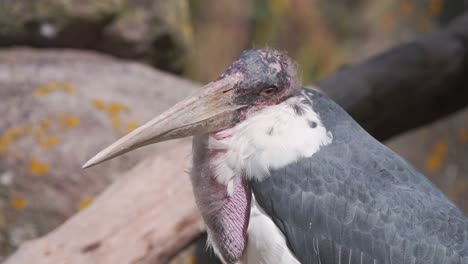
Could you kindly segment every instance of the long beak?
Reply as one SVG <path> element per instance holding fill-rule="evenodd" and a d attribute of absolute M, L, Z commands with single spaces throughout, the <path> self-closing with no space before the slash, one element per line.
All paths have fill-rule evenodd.
<path fill-rule="evenodd" d="M 87 168 L 125 153 L 143 146 L 172 139 L 181 138 L 198 134 L 203 134 L 218 131 L 229 127 L 233 125 L 237 118 L 237 111 L 245 106 L 235 104 L 234 87 L 239 80 L 239 76 L 233 75 L 220 79 L 205 86 L 200 92 L 189 98 L 177 104 L 150 121 L 121 138 L 114 143 L 97 154 L 83 165 L 82 168 Z"/>

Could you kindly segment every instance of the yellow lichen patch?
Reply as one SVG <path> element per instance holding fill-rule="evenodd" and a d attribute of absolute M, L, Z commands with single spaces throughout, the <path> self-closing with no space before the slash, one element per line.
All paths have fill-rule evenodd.
<path fill-rule="evenodd" d="M 129 110 L 130 109 L 126 106 L 120 103 L 115 102 L 111 102 L 106 108 L 105 111 L 109 113 L 110 115 L 115 114 L 117 114 L 121 112 L 128 112 Z"/>
<path fill-rule="evenodd" d="M 8 151 L 8 143 L 2 138 L 0 138 L 0 154 L 5 155 Z"/>
<path fill-rule="evenodd" d="M 44 148 L 48 148 L 52 147 L 56 145 L 60 142 L 60 138 L 58 136 L 54 135 L 50 136 L 40 136 L 36 137 L 37 142 L 40 146 Z"/>
<path fill-rule="evenodd" d="M 440 14 L 442 9 L 442 0 L 431 0 L 430 4 L 429 9 L 431 15 L 436 16 Z"/>
<path fill-rule="evenodd" d="M 463 144 L 468 142 L 468 130 L 464 128 L 460 129 L 457 133 L 457 140 L 461 143 Z"/>
<path fill-rule="evenodd" d="M 29 165 L 29 170 L 32 174 L 37 175 L 42 175 L 48 172 L 49 168 L 48 164 L 40 162 L 37 158 L 33 156 L 30 160 Z"/>
<path fill-rule="evenodd" d="M 128 112 L 129 110 L 129 108 L 125 105 L 121 103 L 117 102 L 112 102 L 108 104 L 107 104 L 102 101 L 98 99 L 93 99 L 92 102 L 93 107 L 99 110 L 101 110 L 105 112 L 109 115 L 113 115 L 118 114 L 122 112 Z"/>
<path fill-rule="evenodd" d="M 25 208 L 26 204 L 26 203 L 25 199 L 21 198 L 14 198 L 10 200 L 10 204 L 13 208 L 17 209 L 21 209 Z"/>
<path fill-rule="evenodd" d="M 40 121 L 40 122 L 39 126 L 42 131 L 47 131 L 49 129 L 50 125 L 50 121 L 46 119 L 47 120 L 44 120 Z"/>
<path fill-rule="evenodd" d="M 111 102 L 107 104 L 102 101 L 98 99 L 94 99 L 92 102 L 93 107 L 104 112 L 110 118 L 112 123 L 112 127 L 116 130 L 120 132 L 127 133 L 135 128 L 136 128 L 136 122 L 132 121 L 127 124 L 123 124 L 120 114 L 124 112 L 128 112 L 131 110 L 127 106 L 121 103 L 117 102 Z"/>
<path fill-rule="evenodd" d="M 34 95 L 39 96 L 40 96 L 57 91 L 63 91 L 68 93 L 72 93 L 75 92 L 75 87 L 72 85 L 65 82 L 51 82 L 34 90 Z"/>
<path fill-rule="evenodd" d="M 36 126 L 38 127 L 35 127 L 33 131 L 34 131 L 33 134 L 35 138 L 36 143 L 40 144 L 39 142 L 41 141 L 45 134 L 45 133 L 41 126 Z"/>
<path fill-rule="evenodd" d="M 43 129 L 39 126 L 34 128 L 34 132 L 33 132 L 36 142 L 39 143 L 44 136 L 45 133 Z"/>
<path fill-rule="evenodd" d="M 74 127 L 78 125 L 79 123 L 79 118 L 71 116 L 69 116 L 68 118 L 67 116 L 66 123 L 67 127 Z"/>
<path fill-rule="evenodd" d="M 125 133 L 128 133 L 132 131 L 138 127 L 138 126 L 137 122 L 132 120 L 133 121 L 131 121 L 126 124 Z"/>
<path fill-rule="evenodd" d="M 75 127 L 80 124 L 80 120 L 78 117 L 65 114 L 58 114 L 59 125 L 59 129 L 62 130 L 66 130 L 66 129 Z"/>
<path fill-rule="evenodd" d="M 436 172 L 441 169 L 446 156 L 447 155 L 448 147 L 447 143 L 443 140 L 439 140 L 441 141 L 436 142 L 433 147 L 429 156 L 426 160 L 425 167 L 426 171 L 432 173 Z"/>
<path fill-rule="evenodd" d="M 119 130 L 121 125 L 121 120 L 119 116 L 120 115 L 115 114 L 113 115 L 111 115 L 112 126 L 115 130 Z"/>
<path fill-rule="evenodd" d="M 82 199 L 79 204 L 78 206 L 80 211 L 81 210 L 82 210 L 89 206 L 93 201 L 94 200 L 93 197 L 87 197 L 83 199 Z"/>
<path fill-rule="evenodd" d="M 2 135 L 0 137 L 0 153 L 3 155 L 7 153 L 9 144 L 10 144 L 18 140 L 24 136 L 29 132 L 31 131 L 31 127 L 26 125 L 20 125 L 22 126 L 18 126 L 10 128 Z"/>
<path fill-rule="evenodd" d="M 50 136 L 45 135 L 46 131 L 49 130 L 50 126 L 50 121 L 46 119 L 39 122 L 39 126 L 38 124 L 34 129 L 34 134 L 36 142 L 40 147 L 47 148 L 52 147 L 58 144 L 59 142 L 59 137 L 54 135 Z"/>
<path fill-rule="evenodd" d="M 93 99 L 92 102 L 93 107 L 97 108 L 95 109 L 104 110 L 105 108 L 105 103 L 98 99 Z"/>
<path fill-rule="evenodd" d="M 30 126 L 24 125 L 20 125 L 22 126 L 13 127 L 8 129 L 2 136 L 2 138 L 6 139 L 9 141 L 13 141 L 17 140 L 27 134 L 30 130 Z"/>

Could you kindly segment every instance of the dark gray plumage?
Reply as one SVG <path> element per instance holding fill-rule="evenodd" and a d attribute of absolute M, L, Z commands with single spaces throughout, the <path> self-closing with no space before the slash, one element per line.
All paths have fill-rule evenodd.
<path fill-rule="evenodd" d="M 281 169 L 271 171 L 271 176 L 260 182 L 251 181 L 251 185 L 257 201 L 285 235 L 290 248 L 301 263 L 342 264 L 366 263 L 393 264 L 427 263 L 438 264 L 468 264 L 468 221 L 465 215 L 450 201 L 425 177 L 400 157 L 366 133 L 348 114 L 331 100 L 317 92 L 305 89 L 301 92 L 311 98 L 313 110 L 319 114 L 325 127 L 332 133 L 334 138 L 332 143 L 323 147 L 311 157 L 300 160 Z"/>

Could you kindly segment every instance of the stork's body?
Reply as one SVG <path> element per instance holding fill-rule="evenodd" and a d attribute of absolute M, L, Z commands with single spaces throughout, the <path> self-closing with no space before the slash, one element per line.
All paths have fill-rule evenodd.
<path fill-rule="evenodd" d="M 191 176 L 196 200 L 206 225 L 211 245 L 225 264 L 281 263 L 362 264 L 403 264 L 422 263 L 445 264 L 468 264 L 468 221 L 465 215 L 420 173 L 401 158 L 369 135 L 341 108 L 325 96 L 312 90 L 302 89 L 296 80 L 292 63 L 286 56 L 272 51 L 252 50 L 246 52 L 217 80 L 198 95 L 185 101 L 118 141 L 95 157 L 85 166 L 92 165 L 146 144 L 195 134 L 193 142 L 193 166 Z"/>
<path fill-rule="evenodd" d="M 320 93 L 306 89 L 281 104 L 256 113 L 237 126 L 221 133 L 220 140 L 216 139 L 217 135 L 194 137 L 194 189 L 200 208 L 217 209 L 208 212 L 203 211 L 214 248 L 222 256 L 231 258 L 226 263 L 232 263 L 231 256 L 234 247 L 242 248 L 242 239 L 252 238 L 245 245 L 249 252 L 240 258 L 246 263 L 316 263 L 468 263 L 468 222 L 462 212 L 422 175 L 397 155 L 371 137 L 338 106 Z M 249 227 L 247 234 L 229 229 L 225 231 L 224 226 L 239 226 L 239 230 L 245 231 L 246 217 L 249 213 L 255 227 Z M 201 188 L 198 184 L 206 185 L 202 179 L 214 179 L 224 183 L 222 188 Z M 232 215 L 229 208 L 233 204 L 249 210 L 241 216 Z M 255 197 L 251 208 L 246 206 L 250 191 L 250 185 Z M 234 186 L 234 195 L 228 195 L 229 184 Z M 241 178 L 249 179 L 243 186 Z M 205 203 L 216 202 L 216 207 Z M 315 109 L 321 109 L 319 118 Z M 212 195 L 222 195 L 215 199 Z M 226 222 L 219 225 L 217 221 Z"/>

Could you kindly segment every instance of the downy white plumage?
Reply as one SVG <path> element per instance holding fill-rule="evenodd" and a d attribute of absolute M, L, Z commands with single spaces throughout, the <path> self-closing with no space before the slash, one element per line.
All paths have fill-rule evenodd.
<path fill-rule="evenodd" d="M 249 115 L 247 119 L 234 127 L 220 132 L 221 139 L 209 138 L 208 148 L 225 150 L 224 154 L 217 157 L 214 161 L 216 179 L 221 183 L 227 185 L 232 181 L 233 177 L 242 176 L 250 179 L 261 180 L 269 175 L 269 169 L 278 169 L 303 157 L 309 157 L 319 150 L 321 146 L 328 145 L 333 139 L 332 134 L 326 130 L 319 117 L 303 100 L 312 100 L 306 95 L 301 94 L 276 105 L 264 108 Z M 303 114 L 298 114 L 295 109 L 299 109 Z"/>

